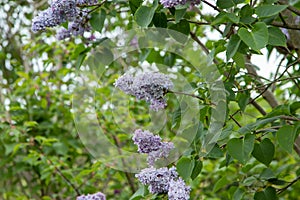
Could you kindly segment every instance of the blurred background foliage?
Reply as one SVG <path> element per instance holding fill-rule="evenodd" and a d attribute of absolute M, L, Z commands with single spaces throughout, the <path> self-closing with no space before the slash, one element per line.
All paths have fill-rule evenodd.
<path fill-rule="evenodd" d="M 98 120 L 111 142 L 128 150 L 137 151 L 131 140 L 131 133 L 124 131 L 129 126 L 150 127 L 154 123 L 163 124 L 159 134 L 168 140 L 174 137 L 181 115 L 177 112 L 180 103 L 174 94 L 167 94 L 168 102 L 166 114 L 168 121 L 164 124 L 150 120 L 148 104 L 128 96 L 126 100 L 121 95 L 119 105 L 123 99 L 128 107 L 130 117 L 116 122 L 109 104 L 110 95 L 115 92 L 114 81 L 129 68 L 146 63 L 159 65 L 164 70 L 174 70 L 185 78 L 192 87 L 192 92 L 205 100 L 197 101 L 201 107 L 198 132 L 193 143 L 178 162 L 178 171 L 188 171 L 185 179 L 192 188 L 191 199 L 299 199 L 300 183 L 300 143 L 298 138 L 300 127 L 300 97 L 299 40 L 295 39 L 300 34 L 299 19 L 300 2 L 296 1 L 278 1 L 274 0 L 256 1 L 239 0 L 227 1 L 202 1 L 198 6 L 190 8 L 183 6 L 165 10 L 161 5 L 155 8 L 151 2 L 143 3 L 155 11 L 148 24 L 143 19 L 150 16 L 137 10 L 143 5 L 141 0 L 119 1 L 108 1 L 91 15 L 92 32 L 82 37 L 71 38 L 64 41 L 56 41 L 54 28 L 35 34 L 30 30 L 32 18 L 40 11 L 48 7 L 48 1 L 15 1 L 1 0 L 0 5 L 0 138 L 0 199 L 73 199 L 80 194 L 94 193 L 100 191 L 106 194 L 108 199 L 162 199 L 166 197 L 149 195 L 144 186 L 139 185 L 133 174 L 115 170 L 94 158 L 82 143 L 75 127 L 72 111 L 72 96 L 78 82 L 79 73 L 86 70 L 85 66 L 92 66 L 102 74 L 95 92 L 95 105 L 98 115 L 104 116 Z M 108 68 L 91 65 L 91 61 L 97 64 L 97 58 L 103 63 L 109 54 L 95 56 L 106 38 L 118 35 L 123 31 L 148 26 L 167 28 L 178 31 L 189 36 L 194 40 L 195 47 L 208 54 L 209 62 L 214 62 L 219 71 L 226 90 L 227 111 L 225 124 L 218 142 L 209 154 L 202 156 L 198 155 L 200 134 L 208 130 L 211 114 L 210 93 L 203 77 L 184 59 L 177 55 L 158 49 L 149 49 L 133 52 L 126 59 L 110 64 Z M 277 60 L 270 75 L 261 75 L 257 70 L 267 66 L 254 66 L 250 56 L 263 53 L 269 59 L 274 52 Z M 246 30 L 257 31 L 259 36 L 264 33 L 265 28 L 269 29 L 267 35 L 259 37 L 247 35 Z M 126 114 L 127 110 L 121 107 L 118 113 Z M 216 11 L 212 13 L 203 11 L 208 8 Z M 283 8 L 278 5 L 290 5 Z M 208 57 L 203 57 L 204 63 Z"/>

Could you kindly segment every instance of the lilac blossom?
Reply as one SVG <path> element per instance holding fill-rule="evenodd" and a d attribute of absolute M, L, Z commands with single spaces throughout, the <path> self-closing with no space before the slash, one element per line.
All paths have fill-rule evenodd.
<path fill-rule="evenodd" d="M 166 167 L 161 168 L 157 169 L 153 167 L 149 167 L 151 168 L 146 168 L 142 170 L 139 174 L 136 174 L 136 176 L 142 184 L 150 186 L 148 188 L 151 193 L 155 194 L 168 193 L 170 181 L 177 178 L 178 176 L 175 167 L 173 167 L 169 169 Z"/>
<path fill-rule="evenodd" d="M 99 192 L 94 194 L 82 195 L 77 197 L 76 200 L 106 200 L 106 197 L 103 193 Z"/>
<path fill-rule="evenodd" d="M 141 74 L 134 77 L 130 74 L 126 74 L 122 76 L 116 80 L 115 85 L 117 87 L 126 93 L 131 95 L 136 96 L 137 99 L 144 100 L 150 104 L 150 109 L 157 111 L 166 107 L 166 101 L 163 96 L 167 93 L 167 91 L 173 88 L 173 84 L 169 77 L 161 73 L 157 72 L 149 72 L 147 73 Z"/>
<path fill-rule="evenodd" d="M 186 186 L 185 182 L 180 178 L 177 179 L 179 180 L 171 180 L 169 184 L 168 197 L 169 200 L 188 200 L 190 196 L 190 187 L 188 186 Z"/>
<path fill-rule="evenodd" d="M 160 0 L 160 2 L 165 8 L 169 8 L 174 7 L 178 5 L 184 5 L 188 3 L 190 3 L 192 6 L 197 5 L 200 3 L 200 0 Z"/>
<path fill-rule="evenodd" d="M 164 142 L 160 141 L 162 140 L 160 136 L 158 135 L 152 135 L 154 134 L 147 130 L 144 131 L 140 129 L 139 129 L 135 131 L 132 139 L 134 142 L 138 147 L 138 152 L 141 153 L 147 153 L 148 155 L 147 159 L 149 167 L 150 166 L 154 166 L 156 160 L 161 159 L 159 158 L 164 158 L 168 157 L 169 154 L 172 149 L 174 149 L 174 144 L 171 142 Z"/>

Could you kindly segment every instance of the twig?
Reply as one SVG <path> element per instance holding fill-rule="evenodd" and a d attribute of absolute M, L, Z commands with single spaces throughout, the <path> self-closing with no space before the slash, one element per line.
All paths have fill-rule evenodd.
<path fill-rule="evenodd" d="M 299 179 L 300 181 L 300 176 L 299 176 L 291 182 L 289 184 L 282 188 L 277 191 L 277 194 L 280 194 L 286 190 L 291 186 L 297 182 Z"/>
<path fill-rule="evenodd" d="M 289 10 L 299 16 L 300 16 L 300 10 L 298 10 L 298 9 L 294 7 L 289 5 L 287 8 Z M 281 1 L 277 2 L 282 5 L 286 5 L 287 4 Z"/>
<path fill-rule="evenodd" d="M 78 196 L 81 195 L 81 194 L 77 187 L 63 174 L 59 168 L 55 166 L 53 162 L 49 159 L 47 157 L 47 161 L 51 163 L 52 167 L 53 165 L 55 169 L 58 174 L 72 187 Z"/>
<path fill-rule="evenodd" d="M 300 26 L 289 24 L 285 24 L 277 22 L 273 21 L 275 22 L 272 22 L 272 25 L 278 27 L 289 29 L 296 30 L 300 30 Z"/>
<path fill-rule="evenodd" d="M 242 127 L 238 121 L 231 115 L 228 116 L 241 128 Z"/>
<path fill-rule="evenodd" d="M 206 4 L 215 10 L 219 12 L 223 11 L 222 10 L 218 8 L 218 7 L 214 5 L 209 2 L 205 1 L 207 0 L 202 0 L 202 2 Z"/>

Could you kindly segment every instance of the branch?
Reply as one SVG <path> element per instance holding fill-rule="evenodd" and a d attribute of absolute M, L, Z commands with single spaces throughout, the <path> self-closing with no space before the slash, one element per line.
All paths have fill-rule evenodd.
<path fill-rule="evenodd" d="M 215 10 L 219 12 L 223 11 L 222 10 L 218 8 L 218 7 L 214 5 L 209 2 L 205 1 L 207 0 L 202 0 L 202 2 L 206 4 Z"/>
<path fill-rule="evenodd" d="M 270 23 L 274 26 L 288 29 L 296 30 L 300 30 L 300 26 L 295 25 L 291 24 L 286 24 L 278 22 L 277 22 L 273 21 L 275 22 Z"/>
<path fill-rule="evenodd" d="M 289 10 L 299 16 L 300 16 L 300 10 L 298 10 L 298 9 L 294 7 L 289 5 L 287 8 Z M 282 5 L 286 5 L 286 3 L 281 1 L 277 2 Z"/>
<path fill-rule="evenodd" d="M 277 194 L 280 194 L 286 190 L 291 186 L 297 182 L 299 179 L 300 181 L 300 176 L 299 176 L 291 182 L 289 184 L 282 188 L 277 191 Z"/>

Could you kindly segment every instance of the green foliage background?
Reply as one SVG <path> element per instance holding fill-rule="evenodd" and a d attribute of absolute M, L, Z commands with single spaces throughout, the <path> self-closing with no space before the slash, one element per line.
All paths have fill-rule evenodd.
<path fill-rule="evenodd" d="M 299 1 L 275 0 L 256 1 L 244 0 L 233 0 L 203 1 L 197 7 L 181 6 L 170 9 L 163 8 L 157 1 L 143 4 L 141 0 L 118 1 L 108 1 L 93 13 L 90 21 L 93 33 L 101 36 L 95 41 L 82 37 L 59 42 L 54 38 L 55 30 L 51 29 L 34 35 L 30 30 L 31 20 L 38 12 L 48 6 L 46 1 L 11 1 L 3 0 L 0 4 L 0 22 L 1 26 L 0 49 L 0 199 L 73 199 L 80 194 L 94 193 L 100 191 L 106 194 L 108 199 L 163 199 L 167 197 L 148 194 L 147 189 L 139 184 L 132 174 L 114 170 L 92 157 L 81 142 L 76 130 L 72 113 L 72 96 L 75 86 L 75 78 L 82 64 L 94 58 L 92 53 L 102 47 L 101 40 L 109 33 L 144 27 L 160 27 L 178 31 L 192 38 L 195 42 L 196 47 L 205 51 L 219 70 L 226 90 L 227 98 L 227 107 L 226 120 L 218 142 L 210 153 L 204 157 L 197 154 L 200 143 L 199 135 L 207 130 L 211 114 L 210 95 L 203 79 L 178 56 L 170 53 L 162 54 L 154 49 L 132 53 L 132 59 L 125 60 L 128 65 L 136 66 L 142 61 L 164 65 L 170 68 L 176 68 L 180 74 L 184 75 L 193 87 L 195 94 L 204 99 L 198 102 L 202 106 L 197 137 L 185 154 L 175 163 L 180 174 L 192 188 L 191 199 L 299 199 L 300 183 L 300 142 L 299 138 L 300 122 L 300 71 L 299 66 L 300 46 L 299 42 L 300 28 L 299 24 L 300 6 Z M 117 145 L 135 151 L 136 147 L 131 142 L 131 133 L 122 132 L 112 119 L 112 111 L 99 110 L 105 118 L 99 119 L 100 124 L 107 132 L 109 138 Z M 96 91 L 96 105 L 100 107 L 110 100 L 108 96 L 115 90 L 113 83 L 126 69 L 117 64 L 111 64 L 101 78 L 100 87 Z M 251 64 L 251 55 L 264 53 L 268 57 L 274 52 L 282 59 L 278 66 L 274 65 L 275 73 L 266 78 L 257 73 L 257 67 L 265 68 Z M 173 138 L 179 118 L 178 103 L 172 94 L 168 94 L 167 116 L 169 120 L 160 134 L 167 138 Z M 129 107 L 135 123 L 142 127 L 154 123 L 149 120 L 147 104 L 130 97 Z M 212 7 L 217 14 L 203 12 L 203 5 Z M 212 40 L 206 35 L 217 34 L 221 39 Z M 288 38 L 280 28 L 288 30 Z M 128 124 L 133 123 L 128 119 L 121 123 Z"/>

